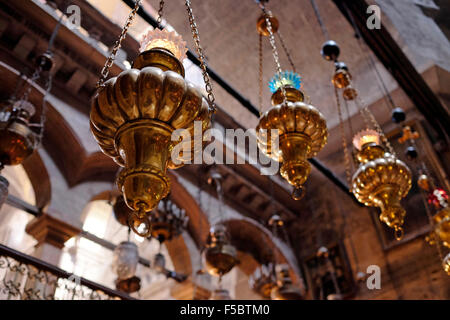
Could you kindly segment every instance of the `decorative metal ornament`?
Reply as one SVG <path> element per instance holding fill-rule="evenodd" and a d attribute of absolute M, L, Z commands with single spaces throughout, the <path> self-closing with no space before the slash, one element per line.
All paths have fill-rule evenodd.
<path fill-rule="evenodd" d="M 368 206 L 375 206 L 381 209 L 380 219 L 390 227 L 395 229 L 397 239 L 401 239 L 403 232 L 402 226 L 406 212 L 400 204 L 400 200 L 407 195 L 411 187 L 411 173 L 408 167 L 401 161 L 395 158 L 392 154 L 385 152 L 384 148 L 375 141 L 374 137 L 370 138 L 364 134 L 360 134 L 354 146 L 358 151 L 357 158 L 360 164 L 352 179 L 352 191 L 358 201 Z M 374 131 L 367 133 L 372 135 Z"/>
<path fill-rule="evenodd" d="M 328 133 L 325 119 L 321 113 L 313 106 L 303 102 L 303 93 L 299 90 L 291 86 L 284 86 L 280 81 L 280 86 L 272 96 L 272 107 L 263 114 L 260 118 L 256 130 L 259 148 L 269 157 L 276 161 L 281 162 L 280 174 L 295 188 L 295 194 L 299 190 L 303 190 L 303 185 L 306 181 L 310 173 L 311 168 L 307 159 L 315 156 L 326 144 Z M 271 129 L 276 129 L 278 132 L 277 136 L 272 136 Z M 274 142 L 279 140 L 279 148 L 274 148 Z M 286 98 L 286 103 L 283 102 L 283 90 Z"/>
<path fill-rule="evenodd" d="M 434 226 L 434 230 L 432 231 L 433 235 L 428 239 L 432 239 L 432 243 L 433 245 L 437 239 L 446 247 L 450 248 L 450 207 L 446 207 L 437 212 L 433 217 Z"/>
<path fill-rule="evenodd" d="M 123 72 L 105 82 L 93 99 L 90 117 L 91 129 L 94 136 L 103 152 L 124 168 L 119 175 L 117 183 L 124 196 L 125 201 L 130 208 L 139 212 L 131 216 L 130 227 L 141 236 L 147 236 L 150 231 L 147 213 L 156 207 L 159 201 L 168 195 L 170 188 L 170 181 L 166 170 L 180 167 L 195 155 L 192 151 L 189 159 L 180 154 L 176 160 L 170 157 L 173 149 L 179 143 L 186 144 L 190 147 L 194 145 L 194 141 L 183 137 L 176 141 L 171 140 L 172 133 L 178 129 L 186 129 L 194 137 L 194 122 L 199 121 L 202 134 L 210 125 L 210 111 L 208 103 L 199 89 L 184 79 L 184 69 L 182 63 L 175 55 L 185 51 L 183 42 L 172 33 L 163 33 L 151 30 L 142 44 L 143 50 L 135 60 L 132 69 Z M 162 38 L 157 41 L 153 32 L 157 33 Z"/>
<path fill-rule="evenodd" d="M 267 265 L 261 265 L 260 267 L 256 268 L 252 275 L 250 275 L 249 280 L 249 285 L 251 289 L 265 298 L 270 298 L 272 290 L 277 286 L 277 283 L 274 268 L 275 268 L 273 264 L 269 264 Z"/>
<path fill-rule="evenodd" d="M 39 135 L 32 130 L 30 126 L 30 120 L 35 112 L 35 107 L 29 102 L 25 100 L 19 100 L 17 101 L 8 101 L 2 105 L 0 115 L 0 168 L 6 165 L 17 165 L 22 163 L 26 158 L 32 154 L 39 144 Z"/>
<path fill-rule="evenodd" d="M 270 34 L 267 23 L 266 19 L 269 19 L 271 24 L 272 32 L 275 33 L 277 32 L 279 27 L 279 23 L 278 19 L 269 12 L 266 13 L 261 15 L 257 20 L 257 30 L 259 34 L 265 36 L 269 36 Z"/>
<path fill-rule="evenodd" d="M 167 197 L 161 201 L 159 207 L 155 211 L 150 217 L 151 231 L 151 237 L 156 238 L 161 244 L 165 241 L 169 241 L 175 237 L 181 234 L 186 227 L 189 219 L 186 215 L 184 209 L 181 209 Z"/>
<path fill-rule="evenodd" d="M 112 267 L 114 271 L 117 275 L 119 280 L 129 279 L 135 275 L 136 270 L 139 259 L 138 249 L 135 243 L 128 241 L 124 241 L 119 244 L 115 249 L 113 258 Z"/>
<path fill-rule="evenodd" d="M 209 274 L 220 277 L 229 272 L 238 262 L 236 249 L 229 242 L 225 226 L 221 224 L 212 227 L 208 236 L 207 242 L 207 246 L 204 252 L 203 256 L 205 267 Z"/>

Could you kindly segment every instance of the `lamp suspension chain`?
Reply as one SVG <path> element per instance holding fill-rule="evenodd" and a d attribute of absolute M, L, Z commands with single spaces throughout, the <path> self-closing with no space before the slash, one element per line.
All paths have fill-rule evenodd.
<path fill-rule="evenodd" d="M 129 29 L 136 15 L 136 14 L 140 7 L 142 0 L 136 0 L 134 7 L 130 13 L 122 30 L 118 40 L 115 42 L 114 46 L 101 71 L 101 76 L 96 85 L 97 89 L 104 86 L 104 83 L 107 77 L 116 57 L 117 53 L 121 46 L 122 41 L 124 40 Z"/>
<path fill-rule="evenodd" d="M 204 53 L 200 43 L 200 39 L 198 30 L 193 13 L 190 0 L 184 0 L 187 8 L 191 30 L 196 49 L 200 62 L 200 66 L 202 70 L 202 74 L 205 85 L 205 89 L 207 93 L 208 101 L 210 106 L 210 110 L 214 113 L 216 112 L 215 97 L 212 90 L 212 86 L 211 82 L 206 66 Z"/>
<path fill-rule="evenodd" d="M 160 0 L 159 5 L 158 15 L 157 19 L 157 23 L 160 29 L 162 29 L 163 28 L 162 23 L 163 12 L 164 6 L 164 0 Z"/>
<path fill-rule="evenodd" d="M 262 39 L 263 35 L 259 33 L 259 97 L 258 101 L 259 113 L 261 117 L 263 105 L 263 58 Z"/>
<path fill-rule="evenodd" d="M 337 89 L 338 88 L 334 87 L 338 112 L 339 120 L 340 132 L 341 134 L 342 144 L 344 152 L 345 165 L 345 169 L 347 180 L 347 182 L 351 190 L 351 180 L 350 161 L 350 157 L 346 139 L 344 124 L 341 107 L 340 102 L 339 94 Z"/>
<path fill-rule="evenodd" d="M 264 5 L 261 3 L 259 3 L 262 10 L 265 16 L 266 26 L 267 24 L 267 30 L 269 33 L 269 41 L 271 45 L 272 49 L 272 53 L 275 61 L 277 71 L 280 75 L 282 74 L 282 70 L 281 65 L 279 60 L 278 49 L 277 51 L 274 35 L 269 13 L 266 9 Z M 287 104 L 286 94 L 284 86 L 280 86 L 283 97 L 284 104 L 288 105 Z"/>

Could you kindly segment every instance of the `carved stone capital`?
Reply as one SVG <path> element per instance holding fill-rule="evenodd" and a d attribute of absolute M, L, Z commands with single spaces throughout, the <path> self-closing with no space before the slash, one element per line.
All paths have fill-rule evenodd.
<path fill-rule="evenodd" d="M 43 214 L 29 222 L 26 227 L 26 232 L 32 236 L 38 241 L 38 245 L 45 243 L 50 244 L 58 248 L 63 248 L 66 241 L 80 233 L 81 231 L 80 229 L 69 224 L 52 216 L 47 214 Z"/>

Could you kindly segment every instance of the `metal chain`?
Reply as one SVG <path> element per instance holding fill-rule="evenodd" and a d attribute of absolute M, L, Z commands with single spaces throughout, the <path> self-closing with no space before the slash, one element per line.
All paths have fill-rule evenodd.
<path fill-rule="evenodd" d="M 261 117 L 262 112 L 263 102 L 263 58 L 262 39 L 262 34 L 259 34 L 259 98 L 259 113 Z"/>
<path fill-rule="evenodd" d="M 345 169 L 347 180 L 350 189 L 351 191 L 351 181 L 350 162 L 350 158 L 348 149 L 346 139 L 344 124 L 341 108 L 340 100 L 337 88 L 335 86 L 334 88 L 336 101 L 337 105 L 339 120 L 340 130 L 342 142 L 344 153 L 345 165 Z"/>
<path fill-rule="evenodd" d="M 109 56 L 106 61 L 104 66 L 101 71 L 101 76 L 97 83 L 96 87 L 99 88 L 104 86 L 104 83 L 107 77 L 116 57 L 117 53 L 121 46 L 122 41 L 125 39 L 127 32 L 133 21 L 140 6 L 142 0 L 136 0 L 135 6 L 132 10 L 129 15 L 118 39 L 115 43 L 113 48 Z"/>
<path fill-rule="evenodd" d="M 158 15 L 157 19 L 157 23 L 160 29 L 162 29 L 163 28 L 161 24 L 162 22 L 163 12 L 164 4 L 164 0 L 160 0 L 159 5 Z"/>
<path fill-rule="evenodd" d="M 293 60 L 289 51 L 286 45 L 285 44 L 284 40 L 281 34 L 280 30 L 278 30 L 277 33 L 280 43 L 286 55 L 289 62 L 294 73 L 296 73 L 296 68 L 293 62 Z"/>
<path fill-rule="evenodd" d="M 198 30 L 193 13 L 190 0 L 184 0 L 187 8 L 191 30 L 196 49 L 200 62 L 200 66 L 202 70 L 203 79 L 205 83 L 205 89 L 207 93 L 208 100 L 210 107 L 210 109 L 214 114 L 216 110 L 215 97 L 212 90 L 212 86 L 211 81 L 209 75 L 207 71 L 203 49 L 200 44 L 200 39 Z"/>
<path fill-rule="evenodd" d="M 275 39 L 271 22 L 270 21 L 270 15 L 263 4 L 259 3 L 265 17 L 267 29 L 269 33 L 269 41 L 271 45 L 272 49 L 272 53 L 275 61 L 277 72 L 281 77 L 282 71 L 281 65 L 280 63 L 278 51 L 276 47 Z M 287 104 L 286 94 L 284 86 L 280 86 L 283 97 L 283 100 L 284 104 Z"/>

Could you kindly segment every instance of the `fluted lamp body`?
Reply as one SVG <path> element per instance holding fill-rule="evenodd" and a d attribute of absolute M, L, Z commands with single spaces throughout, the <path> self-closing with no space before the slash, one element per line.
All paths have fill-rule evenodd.
<path fill-rule="evenodd" d="M 258 145 L 262 152 L 272 159 L 281 163 L 280 173 L 285 180 L 297 189 L 301 189 L 308 177 L 311 169 L 307 159 L 315 156 L 324 146 L 327 140 L 328 132 L 325 119 L 321 113 L 314 107 L 303 102 L 303 93 L 299 90 L 290 86 L 284 86 L 284 90 L 286 95 L 286 105 L 284 101 L 281 87 L 272 96 L 272 107 L 263 114 L 260 118 L 256 130 L 258 141 Z M 278 134 L 274 136 L 271 130 L 273 129 L 277 130 Z M 278 147 L 274 144 L 278 142 Z"/>
<path fill-rule="evenodd" d="M 123 168 L 117 180 L 118 187 L 123 193 L 125 201 L 132 210 L 149 212 L 156 207 L 159 201 L 167 195 L 170 189 L 170 181 L 167 175 L 167 169 L 173 169 L 181 166 L 187 161 L 193 159 L 194 151 L 187 155 L 181 153 L 174 159 L 170 156 L 173 149 L 179 142 L 194 147 L 194 140 L 182 137 L 172 142 L 171 135 L 176 129 L 185 129 L 194 137 L 194 122 L 199 121 L 202 134 L 210 125 L 209 105 L 199 89 L 184 79 L 184 69 L 182 64 L 173 53 L 165 48 L 145 48 L 134 62 L 133 67 L 108 80 L 93 99 L 90 117 L 91 130 L 102 151 Z"/>
<path fill-rule="evenodd" d="M 406 212 L 400 204 L 400 200 L 407 195 L 411 187 L 411 173 L 406 164 L 399 160 L 391 154 L 384 151 L 384 148 L 375 142 L 369 142 L 362 145 L 358 153 L 357 157 L 360 164 L 352 179 L 352 191 L 358 201 L 367 206 L 379 207 L 381 209 L 380 220 L 398 232 L 397 238 L 401 238 L 402 228 Z"/>

